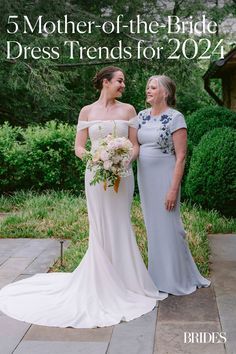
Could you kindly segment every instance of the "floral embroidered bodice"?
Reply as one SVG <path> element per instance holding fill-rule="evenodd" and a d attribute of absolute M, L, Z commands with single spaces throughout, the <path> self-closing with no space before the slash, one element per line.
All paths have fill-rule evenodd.
<path fill-rule="evenodd" d="M 174 109 L 168 108 L 166 111 L 159 115 L 155 116 L 151 116 L 151 109 L 146 109 L 142 111 L 138 114 L 138 120 L 139 124 L 138 129 L 138 139 L 142 150 L 146 149 L 151 152 L 152 151 L 160 152 L 167 155 L 175 155 L 175 151 L 173 141 L 172 133 L 177 130 L 181 128 L 187 128 L 186 123 L 184 117 L 181 113 Z"/>

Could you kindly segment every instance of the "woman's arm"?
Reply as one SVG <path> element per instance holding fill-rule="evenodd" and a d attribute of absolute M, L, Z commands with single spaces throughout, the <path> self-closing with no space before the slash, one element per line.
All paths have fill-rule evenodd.
<path fill-rule="evenodd" d="M 139 145 L 137 137 L 137 129 L 132 127 L 129 127 L 129 139 L 133 145 L 133 154 L 131 160 L 131 162 L 137 159 L 139 152 Z M 136 116 L 137 114 L 133 106 L 130 105 L 129 108 L 129 119 L 130 119 Z"/>
<path fill-rule="evenodd" d="M 83 155 L 87 152 L 85 148 L 86 143 L 88 136 L 88 129 L 84 129 L 77 132 L 75 142 L 75 155 L 81 159 L 82 159 Z M 87 121 L 89 106 L 86 106 L 82 108 L 79 115 L 79 121 Z"/>
<path fill-rule="evenodd" d="M 183 175 L 184 171 L 186 155 L 187 147 L 187 130 L 183 128 L 181 128 L 174 132 L 172 136 L 175 150 L 176 157 L 176 161 L 173 176 L 171 185 L 169 191 L 168 191 L 165 204 L 168 211 L 172 210 L 174 208 L 178 194 L 179 189 Z"/>

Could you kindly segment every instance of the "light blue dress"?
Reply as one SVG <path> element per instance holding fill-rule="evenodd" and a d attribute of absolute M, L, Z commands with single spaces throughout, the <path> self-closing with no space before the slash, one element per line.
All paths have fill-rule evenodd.
<path fill-rule="evenodd" d="M 157 288 L 161 291 L 176 295 L 181 295 L 193 293 L 198 287 L 206 287 L 210 285 L 210 281 L 201 276 L 196 266 L 189 249 L 186 238 L 186 233 L 183 226 L 180 214 L 180 190 L 179 192 L 176 205 L 173 211 L 167 211 L 165 208 L 165 198 L 171 184 L 175 165 L 175 151 L 172 137 L 172 133 L 181 128 L 187 128 L 184 117 L 181 113 L 174 109 L 169 108 L 159 116 L 151 116 L 151 110 L 147 109 L 140 112 L 138 116 L 139 123 L 138 134 L 138 138 L 140 145 L 140 153 L 138 161 L 138 182 L 143 213 L 147 232 L 148 242 L 148 270 Z"/>

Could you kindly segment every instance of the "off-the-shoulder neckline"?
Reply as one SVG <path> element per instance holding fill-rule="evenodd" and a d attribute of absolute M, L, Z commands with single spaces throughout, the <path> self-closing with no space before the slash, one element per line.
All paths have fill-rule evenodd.
<path fill-rule="evenodd" d="M 101 120 L 84 120 L 79 122 L 88 122 L 86 123 L 93 122 L 109 122 L 118 121 L 129 122 L 133 119 L 137 117 L 134 117 L 128 120 L 120 119 Z"/>
<path fill-rule="evenodd" d="M 78 130 L 92 127 L 94 125 L 100 125 L 105 124 L 111 125 L 109 124 L 115 125 L 119 123 L 120 122 L 125 122 L 121 124 L 123 124 L 127 125 L 129 127 L 135 127 L 137 121 L 138 123 L 138 119 L 137 116 L 132 118 L 128 120 L 119 119 L 109 120 L 79 120 L 77 126 L 77 128 Z M 103 123 L 106 122 L 108 123 Z"/>

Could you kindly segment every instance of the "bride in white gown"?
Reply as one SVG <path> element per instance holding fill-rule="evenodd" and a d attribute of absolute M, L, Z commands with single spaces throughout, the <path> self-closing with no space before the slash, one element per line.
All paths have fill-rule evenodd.
<path fill-rule="evenodd" d="M 130 212 L 134 186 L 133 174 L 121 179 L 118 194 L 112 188 L 108 188 L 105 192 L 102 184 L 90 185 L 92 174 L 87 168 L 85 176 L 85 187 L 89 220 L 89 247 L 79 266 L 71 273 L 57 273 L 37 274 L 29 278 L 12 283 L 0 290 L 0 311 L 13 318 L 35 324 L 50 326 L 82 328 L 104 327 L 117 324 L 121 321 L 128 321 L 138 317 L 152 310 L 156 305 L 158 300 L 162 300 L 168 296 L 164 293 L 159 293 L 149 275 L 141 257 L 131 225 Z M 133 159 L 137 158 L 138 150 L 136 131 L 137 119 L 132 117 L 136 115 L 133 106 L 116 101 L 116 97 L 120 97 L 124 88 L 124 74 L 119 68 L 107 67 L 100 71 L 94 79 L 95 86 L 101 91 L 100 98 L 93 104 L 82 108 L 79 119 L 75 146 L 76 154 L 80 159 L 85 151 L 85 143 L 89 135 L 93 148 L 100 139 L 113 131 L 115 124 L 117 135 L 128 137 L 134 145 Z"/>

